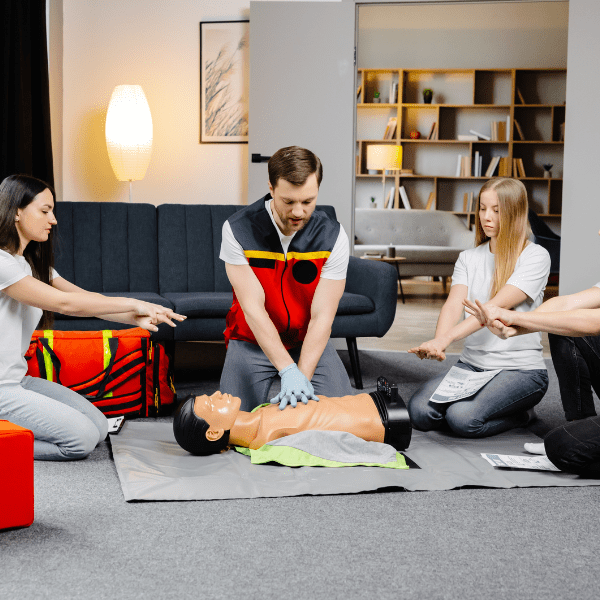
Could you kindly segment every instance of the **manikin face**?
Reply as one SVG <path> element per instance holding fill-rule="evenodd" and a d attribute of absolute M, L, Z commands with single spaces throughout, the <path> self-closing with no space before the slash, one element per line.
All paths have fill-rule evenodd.
<path fill-rule="evenodd" d="M 52 227 L 58 223 L 54 215 L 54 201 L 53 196 L 49 189 L 46 189 L 34 198 L 30 204 L 23 209 L 18 209 L 15 223 L 21 242 L 20 254 L 25 248 L 30 241 L 43 242 L 47 241 Z"/>
<path fill-rule="evenodd" d="M 218 390 L 210 396 L 204 395 L 196 397 L 194 404 L 194 412 L 198 417 L 202 418 L 209 424 L 209 428 L 206 434 L 207 440 L 214 441 L 220 439 L 225 431 L 230 430 L 233 426 L 240 408 L 241 402 L 240 398 L 227 394 L 223 394 Z"/>
<path fill-rule="evenodd" d="M 269 188 L 273 199 L 274 219 L 284 235 L 288 236 L 302 229 L 309 220 L 315 208 L 319 189 L 316 173 L 312 173 L 303 185 L 298 186 L 280 178 L 274 189 L 269 182 Z"/>
<path fill-rule="evenodd" d="M 487 190 L 480 195 L 480 201 L 479 216 L 481 224 L 485 234 L 490 238 L 496 238 L 498 235 L 500 227 L 500 221 L 498 197 L 494 190 Z"/>

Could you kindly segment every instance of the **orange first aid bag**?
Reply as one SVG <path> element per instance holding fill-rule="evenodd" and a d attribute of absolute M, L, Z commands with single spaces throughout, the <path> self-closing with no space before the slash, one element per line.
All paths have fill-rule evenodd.
<path fill-rule="evenodd" d="M 147 415 L 149 406 L 155 404 L 154 393 L 149 388 L 150 379 L 147 372 L 153 368 L 149 361 L 150 333 L 142 328 L 120 330 L 88 331 L 75 331 L 35 330 L 26 357 L 28 361 L 28 375 L 43 378 L 63 385 L 84 396 L 107 416 L 125 415 L 128 419 Z M 155 405 L 153 413 L 157 414 L 159 407 Z"/>

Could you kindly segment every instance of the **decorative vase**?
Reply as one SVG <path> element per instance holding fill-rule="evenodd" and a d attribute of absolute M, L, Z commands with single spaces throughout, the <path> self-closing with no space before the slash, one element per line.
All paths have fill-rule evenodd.
<path fill-rule="evenodd" d="M 372 202 L 371 204 L 371 208 L 377 209 L 375 208 L 377 208 L 377 204 L 376 202 Z"/>
<path fill-rule="evenodd" d="M 544 170 L 543 177 L 548 179 L 552 178 L 552 175 L 551 171 L 547 170 Z"/>
<path fill-rule="evenodd" d="M 423 99 L 425 104 L 431 104 L 432 102 L 433 95 L 433 91 L 429 89 L 427 89 L 423 91 Z"/>

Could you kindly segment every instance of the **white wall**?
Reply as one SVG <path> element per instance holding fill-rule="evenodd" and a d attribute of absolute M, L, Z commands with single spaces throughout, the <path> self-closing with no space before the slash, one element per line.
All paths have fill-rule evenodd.
<path fill-rule="evenodd" d="M 600 159 L 598 136 L 600 129 L 600 112 L 597 107 L 600 96 L 600 82 L 597 65 L 600 54 L 600 38 L 597 33 L 600 20 L 600 2 L 596 0 L 570 0 L 569 24 L 567 95 L 564 173 L 560 287 L 560 294 L 567 294 L 591 287 L 600 280 L 599 265 L 600 239 L 598 232 L 600 225 L 600 197 L 597 172 Z"/>
<path fill-rule="evenodd" d="M 360 6 L 359 11 L 358 64 L 359 68 L 504 68 L 566 68 L 567 44 L 568 2 L 496 3 L 471 3 L 442 5 Z"/>

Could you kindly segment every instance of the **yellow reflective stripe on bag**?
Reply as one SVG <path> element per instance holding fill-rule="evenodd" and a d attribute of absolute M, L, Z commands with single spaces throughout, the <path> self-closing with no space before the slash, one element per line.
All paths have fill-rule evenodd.
<path fill-rule="evenodd" d="M 113 337 L 111 330 L 102 330 L 103 338 L 103 365 L 105 370 L 109 366 L 111 359 L 111 352 L 108 340 Z M 110 392 L 105 394 L 105 397 L 108 398 L 113 396 L 112 392 Z"/>
<path fill-rule="evenodd" d="M 43 354 L 47 380 L 53 382 L 54 381 L 53 374 L 53 365 L 51 357 L 48 351 L 44 347 L 42 350 Z M 53 350 L 53 330 L 43 330 L 44 337 L 48 340 L 48 346 Z"/>

